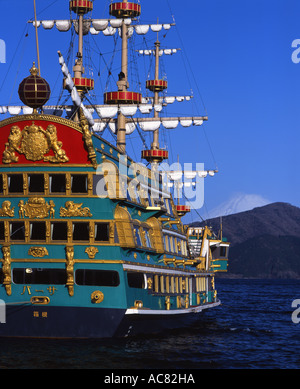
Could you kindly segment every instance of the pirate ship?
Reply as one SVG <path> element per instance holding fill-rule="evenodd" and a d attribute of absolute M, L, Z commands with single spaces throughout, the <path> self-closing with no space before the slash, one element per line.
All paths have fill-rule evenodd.
<path fill-rule="evenodd" d="M 159 146 L 159 127 L 172 128 L 178 126 L 201 125 L 208 117 L 161 117 L 162 102 L 167 104 L 176 97 L 166 95 L 168 84 L 166 79 L 160 79 L 160 55 L 174 53 L 174 49 L 161 50 L 158 32 L 162 29 L 169 30 L 173 24 L 140 25 L 141 4 L 132 2 L 110 2 L 108 19 L 92 19 L 93 2 L 86 0 L 70 0 L 69 5 L 71 18 L 67 20 L 35 20 L 33 24 L 36 30 L 40 26 L 49 30 L 55 25 L 59 31 L 75 30 L 78 37 L 78 50 L 72 76 L 62 54 L 58 51 L 58 60 L 61 66 L 64 89 L 70 93 L 72 105 L 47 106 L 51 90 L 46 80 L 41 77 L 39 61 L 31 67 L 29 76 L 20 83 L 19 96 L 24 105 L 17 107 L 1 106 L 1 113 L 8 113 L 12 115 L 0 122 L 0 153 L 2 158 L 0 168 L 0 241 L 2 253 L 0 275 L 0 299 L 5 302 L 6 322 L 0 324 L 0 336 L 73 338 L 125 336 L 184 326 L 198 319 L 206 309 L 213 308 L 220 304 L 215 287 L 214 276 L 217 271 L 226 271 L 229 243 L 206 226 L 202 228 L 190 228 L 182 223 L 181 218 L 192 209 L 188 204 L 176 204 L 170 192 L 170 186 L 176 187 L 176 176 L 184 177 L 185 172 L 162 172 L 159 165 L 168 158 L 168 151 Z M 87 34 L 100 35 L 120 34 L 121 41 L 121 65 L 115 90 L 105 92 L 102 105 L 88 104 L 87 97 L 94 87 L 94 80 L 85 76 L 83 52 L 83 36 Z M 154 78 L 146 80 L 146 87 L 151 95 L 146 98 L 139 92 L 129 90 L 128 71 L 128 48 L 132 34 L 142 35 L 152 31 L 157 34 L 157 40 L 150 50 L 138 50 L 137 55 L 146 55 L 155 59 Z M 126 154 L 126 136 L 137 129 L 153 133 L 151 147 L 140 152 L 147 165 L 135 162 Z M 116 137 L 116 146 L 106 140 L 102 134 L 107 127 Z M 188 173 L 191 178 L 204 177 L 215 172 L 202 170 Z"/>

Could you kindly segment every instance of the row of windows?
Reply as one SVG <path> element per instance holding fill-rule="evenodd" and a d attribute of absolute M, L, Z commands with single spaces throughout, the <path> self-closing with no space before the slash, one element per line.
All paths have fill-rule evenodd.
<path fill-rule="evenodd" d="M 43 268 L 15 268 L 12 272 L 12 279 L 14 284 L 25 284 L 32 285 L 37 284 L 64 285 L 67 281 L 67 274 L 65 269 Z M 119 275 L 117 271 L 105 270 L 77 269 L 75 272 L 75 282 L 77 285 L 96 286 L 104 286 L 117 287 L 120 283 Z M 3 283 L 3 273 L 1 268 L 0 275 L 0 283 Z"/>
<path fill-rule="evenodd" d="M 92 222 L 50 221 L 0 221 L 0 241 L 6 241 L 5 237 L 7 236 L 7 241 L 24 242 L 29 240 L 32 241 L 53 241 L 68 242 L 72 241 L 93 242 L 110 242 L 110 223 L 106 222 Z M 134 225 L 133 230 L 137 246 L 153 249 L 152 239 L 150 235 L 150 229 L 145 227 Z M 114 243 L 118 243 L 117 232 L 115 229 L 114 234 Z"/>
<path fill-rule="evenodd" d="M 148 280 L 151 279 L 151 290 L 156 293 L 175 293 L 185 293 L 194 292 L 192 293 L 201 292 L 205 292 L 208 287 L 208 291 L 212 288 L 211 281 L 207 284 L 208 277 L 187 277 L 181 276 L 179 277 L 171 275 L 154 275 L 154 277 L 141 273 L 135 272 L 128 272 L 127 275 L 128 280 L 128 284 L 130 287 L 144 289 L 149 288 Z"/>
<path fill-rule="evenodd" d="M 0 175 L 0 193 L 9 194 L 28 194 L 26 193 L 43 194 L 48 192 L 51 194 L 86 194 L 93 189 L 92 180 L 93 179 L 86 174 L 60 174 L 52 173 L 47 174 L 31 173 L 23 173 L 21 174 L 4 174 Z"/>
<path fill-rule="evenodd" d="M 187 243 L 185 240 L 178 238 L 180 237 L 175 237 L 171 235 L 164 234 L 163 236 L 164 240 L 164 247 L 167 252 L 169 252 L 182 255 L 185 256 L 187 256 Z"/>
<path fill-rule="evenodd" d="M 61 241 L 66 242 L 70 240 L 73 241 L 83 241 L 87 242 L 91 241 L 100 242 L 109 242 L 109 223 L 105 222 L 67 222 L 59 221 L 55 222 L 45 221 L 5 221 L 7 222 L 0 221 L 0 241 L 5 241 L 5 236 L 9 237 L 9 241 L 24 242 L 29 239 L 35 241 L 45 241 L 49 239 L 52 241 Z"/>
<path fill-rule="evenodd" d="M 0 174 L 0 193 L 16 195 L 21 194 L 68 194 L 92 194 L 96 195 L 97 187 L 98 182 L 103 179 L 103 175 L 74 174 L 68 173 L 64 174 L 60 173 L 47 173 L 43 174 L 39 173 L 30 173 L 8 174 L 2 173 L 4 174 Z M 140 186 L 130 185 L 129 183 L 127 191 L 127 200 L 147 206 L 155 207 L 160 206 L 164 206 L 169 214 L 173 215 L 173 209 L 171 201 L 169 198 L 162 199 L 162 197 L 156 198 L 152 194 L 150 189 L 146 195 L 140 196 Z M 102 189 L 106 190 L 106 186 Z"/>
<path fill-rule="evenodd" d="M 204 292 L 212 289 L 212 284 L 211 280 L 207 283 L 208 277 L 190 277 L 167 275 L 156 275 L 152 276 L 137 272 L 127 272 L 127 276 L 128 286 L 132 288 L 149 289 L 156 293 L 180 294 L 192 292 Z M 67 281 L 67 274 L 65 269 L 61 268 L 14 268 L 12 272 L 12 281 L 16 284 L 24 284 L 31 285 L 38 284 L 61 285 L 65 285 Z M 75 270 L 75 284 L 89 286 L 102 286 L 117 287 L 121 283 L 118 271 L 108 270 L 82 269 Z M 4 279 L 2 269 L 0 269 L 0 282 L 2 285 Z M 151 282 L 147 282 L 150 278 Z"/>

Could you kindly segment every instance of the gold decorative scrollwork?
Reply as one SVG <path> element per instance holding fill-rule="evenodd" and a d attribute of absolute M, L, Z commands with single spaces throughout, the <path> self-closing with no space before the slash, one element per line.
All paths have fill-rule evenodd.
<path fill-rule="evenodd" d="M 49 255 L 48 251 L 46 247 L 30 247 L 30 249 L 28 251 L 28 255 L 30 255 L 34 257 L 39 257 L 41 258 L 45 256 Z"/>
<path fill-rule="evenodd" d="M 0 209 L 0 216 L 3 217 L 7 216 L 8 217 L 13 217 L 14 215 L 14 208 L 16 207 L 11 208 L 11 202 L 7 200 L 6 200 L 2 202 L 2 207 Z"/>
<path fill-rule="evenodd" d="M 77 204 L 72 201 L 68 201 L 65 203 L 65 207 L 61 207 L 60 210 L 60 216 L 63 217 L 74 217 L 78 216 L 83 217 L 91 217 L 92 215 L 89 208 L 87 207 L 82 208 L 83 203 Z"/>
<path fill-rule="evenodd" d="M 11 276 L 11 255 L 10 246 L 2 246 L 3 259 L 2 260 L 2 269 L 4 278 L 3 282 L 7 295 L 11 295 L 11 285 L 12 281 Z"/>
<path fill-rule="evenodd" d="M 43 218 L 48 217 L 50 212 L 50 217 L 54 217 L 55 213 L 54 209 L 55 205 L 53 201 L 51 199 L 48 204 L 44 198 L 39 198 L 35 197 L 37 198 L 30 198 L 24 205 L 24 200 L 20 200 L 19 205 L 18 203 L 19 209 L 19 217 L 21 218 L 25 218 L 25 216 L 31 218 Z"/>
<path fill-rule="evenodd" d="M 23 154 L 27 160 L 34 161 L 38 161 L 42 160 L 46 162 L 61 163 L 68 162 L 69 160 L 65 152 L 62 148 L 62 142 L 57 140 L 57 132 L 56 127 L 52 124 L 48 125 L 47 129 L 45 130 L 40 126 L 35 125 L 33 121 L 31 126 L 27 126 L 22 130 L 16 125 L 12 126 L 10 132 L 7 143 L 5 143 L 5 149 L 2 158 L 3 163 L 10 164 L 8 163 L 18 162 L 18 157 L 15 153 Z M 44 156 L 52 150 L 55 155 Z"/>

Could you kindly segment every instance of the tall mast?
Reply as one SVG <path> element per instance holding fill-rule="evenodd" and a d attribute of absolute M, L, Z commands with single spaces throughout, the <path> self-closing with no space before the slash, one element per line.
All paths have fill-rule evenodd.
<path fill-rule="evenodd" d="M 38 66 L 38 74 L 40 77 L 40 60 L 39 49 L 38 32 L 37 28 L 38 28 L 37 24 L 37 20 L 36 5 L 36 1 L 34 0 L 34 10 L 35 26 L 36 43 L 37 56 Z"/>
<path fill-rule="evenodd" d="M 83 64 L 83 31 L 84 15 L 93 10 L 93 1 L 84 0 L 71 0 L 69 3 L 69 9 L 78 15 L 78 46 L 77 59 L 75 60 L 75 64 L 73 68 L 74 75 L 73 80 L 74 84 L 76 87 L 81 98 L 90 90 L 94 89 L 94 80 L 89 78 L 83 77 L 85 70 Z M 75 120 L 79 121 L 79 115 L 76 115 Z"/>
<path fill-rule="evenodd" d="M 148 80 L 146 83 L 146 88 L 153 92 L 154 92 L 154 106 L 157 106 L 159 103 L 159 92 L 161 92 L 167 88 L 167 81 L 165 80 L 159 79 L 159 67 L 160 45 L 159 38 L 157 32 L 157 40 L 155 43 L 155 80 Z M 161 163 L 164 159 L 168 159 L 168 151 L 160 149 L 159 142 L 159 128 L 153 131 L 153 141 L 151 145 L 151 150 L 142 150 L 142 158 L 146 159 L 149 162 L 155 167 L 158 163 Z M 159 113 L 154 109 L 154 120 L 159 118 Z"/>
<path fill-rule="evenodd" d="M 124 0 L 123 1 L 110 4 L 109 11 L 111 15 L 119 19 L 123 19 L 121 27 L 122 42 L 121 65 L 121 71 L 118 75 L 119 79 L 117 83 L 118 88 L 118 92 L 106 92 L 104 95 L 104 104 L 115 104 L 122 105 L 139 104 L 141 103 L 142 97 L 140 93 L 132 92 L 128 91 L 129 86 L 128 79 L 128 27 L 125 19 L 137 17 L 141 14 L 141 5 Z M 117 147 L 122 154 L 126 154 L 126 117 L 119 111 L 117 122 Z"/>

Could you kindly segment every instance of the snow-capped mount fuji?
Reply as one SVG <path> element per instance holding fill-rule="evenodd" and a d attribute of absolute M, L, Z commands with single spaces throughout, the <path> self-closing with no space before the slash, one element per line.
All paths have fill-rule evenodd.
<path fill-rule="evenodd" d="M 272 202 L 263 197 L 259 195 L 255 194 L 249 194 L 237 193 L 232 196 L 229 200 L 222 203 L 218 206 L 206 214 L 206 218 L 209 219 L 221 216 L 225 216 L 246 211 L 254 209 L 254 208 L 263 206 L 271 203 Z"/>

